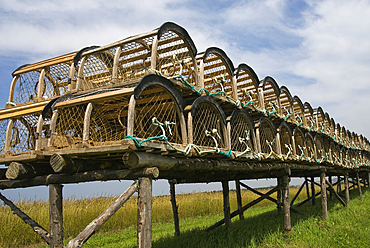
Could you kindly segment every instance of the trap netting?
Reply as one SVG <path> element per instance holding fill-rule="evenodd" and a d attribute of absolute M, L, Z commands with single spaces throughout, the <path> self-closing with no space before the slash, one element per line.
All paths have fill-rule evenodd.
<path fill-rule="evenodd" d="M 0 121 L 0 154 L 4 154 L 5 143 L 5 139 L 7 127 L 10 120 L 9 119 L 5 119 Z"/>
<path fill-rule="evenodd" d="M 305 136 L 306 142 L 306 146 L 307 154 L 308 158 L 311 158 L 315 156 L 314 147 L 314 142 L 311 134 L 307 132 Z"/>
<path fill-rule="evenodd" d="M 278 100 L 278 96 L 279 94 L 277 86 L 272 82 L 267 80 L 264 85 L 263 88 L 264 107 L 268 112 L 269 114 L 278 112 L 279 111 Z"/>
<path fill-rule="evenodd" d="M 251 151 L 255 151 L 255 139 L 254 141 L 255 135 L 254 130 L 252 124 L 246 115 L 242 113 L 238 113 L 232 120 L 231 127 L 231 150 L 234 151 L 244 152 L 248 147 Z"/>
<path fill-rule="evenodd" d="M 271 152 L 271 147 L 273 152 L 276 152 L 276 133 L 272 123 L 266 118 L 261 117 L 259 127 L 260 138 L 261 152 L 268 154 Z"/>
<path fill-rule="evenodd" d="M 119 83 L 130 84 L 136 81 L 146 75 L 151 66 L 151 48 L 154 36 L 150 36 L 148 37 L 121 45 L 121 52 L 119 56 L 118 69 L 118 79 L 117 77 Z"/>
<path fill-rule="evenodd" d="M 67 91 L 69 74 L 71 62 L 64 62 L 48 66 L 42 70 L 41 69 L 29 71 L 15 76 L 15 87 L 13 97 L 13 103 L 18 105 L 35 101 L 37 98 L 45 100 L 52 98 L 63 95 Z M 38 96 L 39 91 L 39 87 L 43 87 L 40 90 L 41 95 Z M 40 74 L 45 75 L 40 78 Z"/>
<path fill-rule="evenodd" d="M 214 105 L 208 102 L 204 101 L 197 105 L 193 117 L 193 143 L 196 145 L 214 148 L 218 144 L 218 148 L 225 148 L 224 135 L 224 123 L 221 115 Z M 212 136 L 216 138 L 217 144 L 216 144 Z"/>
<path fill-rule="evenodd" d="M 134 136 L 138 138 L 146 139 L 151 138 L 159 138 L 159 136 L 166 136 L 169 142 L 173 143 L 182 144 L 181 128 L 180 121 L 180 112 L 179 107 L 176 101 L 168 91 L 160 86 L 152 85 L 145 88 L 145 90 L 141 92 L 139 99 L 136 100 L 135 113 Z"/>
<path fill-rule="evenodd" d="M 293 113 L 292 99 L 290 94 L 287 88 L 283 86 L 280 89 L 280 91 L 279 100 L 282 113 L 285 118 L 286 121 L 290 121 L 294 120 Z"/>
<path fill-rule="evenodd" d="M 305 139 L 302 130 L 298 127 L 297 126 L 294 130 L 293 134 L 295 146 L 296 155 L 299 157 L 300 156 L 307 155 L 306 147 L 305 143 Z"/>
<path fill-rule="evenodd" d="M 16 154 L 25 153 L 34 150 L 35 144 L 35 136 L 38 120 L 40 113 L 34 114 L 24 116 L 14 119 L 13 126 L 11 131 L 10 142 L 9 150 L 11 154 Z"/>
<path fill-rule="evenodd" d="M 293 117 L 297 124 L 299 125 L 303 124 L 304 114 L 304 109 L 301 101 L 300 100 L 297 96 L 294 96 L 293 101 L 293 111 L 294 117 Z"/>
<path fill-rule="evenodd" d="M 320 135 L 316 134 L 314 140 L 315 145 L 316 149 L 316 159 L 320 159 L 325 156 L 326 156 L 325 154 L 323 142 L 322 137 Z"/>
<path fill-rule="evenodd" d="M 290 130 L 288 126 L 286 125 L 281 125 L 279 132 L 280 136 L 280 140 L 281 150 L 282 154 L 286 155 L 289 153 L 292 143 L 292 135 Z"/>
<path fill-rule="evenodd" d="M 96 102 L 93 105 L 91 114 L 90 118 L 89 135 L 88 142 L 90 146 L 102 146 L 118 144 L 120 140 L 122 140 L 126 137 L 127 129 L 127 120 L 129 100 L 129 96 L 121 96 L 118 98 L 112 99 Z"/>
<path fill-rule="evenodd" d="M 210 53 L 206 58 L 204 65 L 204 88 L 212 94 L 222 94 L 222 92 L 226 93 L 228 97 L 232 97 L 232 72 L 228 68 L 225 61 L 217 54 Z"/>
<path fill-rule="evenodd" d="M 112 77 L 113 64 L 114 60 L 114 55 L 117 48 L 112 48 L 110 49 L 96 52 L 92 54 L 88 54 L 82 57 L 82 58 L 78 63 L 76 67 L 77 75 L 77 85 L 76 87 L 78 91 L 82 91 L 99 88 L 104 86 L 111 81 Z"/>
<path fill-rule="evenodd" d="M 168 31 L 161 36 L 158 42 L 156 62 L 156 70 L 164 76 L 169 78 L 173 77 L 177 77 L 180 75 L 189 83 L 194 86 L 196 82 L 197 72 L 198 68 L 195 66 L 194 58 L 187 42 L 183 37 L 172 31 Z"/>
<path fill-rule="evenodd" d="M 83 142 L 83 137 L 84 117 L 87 104 L 79 104 L 81 105 L 58 107 L 57 110 L 57 115 L 58 115 L 52 140 L 52 147 L 59 149 L 67 147 L 72 148 L 81 147 Z"/>
<path fill-rule="evenodd" d="M 254 106 L 259 107 L 257 84 L 260 82 L 255 82 L 255 81 L 252 76 L 247 70 L 241 69 L 238 74 L 238 76 L 236 80 L 237 86 L 237 91 L 238 99 L 244 105 L 248 104 L 248 105 L 253 103 Z"/>

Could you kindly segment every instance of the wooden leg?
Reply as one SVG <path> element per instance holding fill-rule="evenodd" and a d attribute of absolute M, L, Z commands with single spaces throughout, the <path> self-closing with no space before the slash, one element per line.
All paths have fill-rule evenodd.
<path fill-rule="evenodd" d="M 138 198 L 138 210 L 137 233 L 137 248 L 151 248 L 152 214 L 152 178 L 140 178 L 140 184 Z"/>
<path fill-rule="evenodd" d="M 289 178 L 288 176 L 284 176 L 282 177 L 283 195 L 283 202 L 284 220 L 284 226 L 285 230 L 289 235 L 291 231 L 291 222 L 290 211 L 289 192 Z"/>
<path fill-rule="evenodd" d="M 315 206 L 316 204 L 315 190 L 314 177 L 311 177 L 311 189 L 312 195 L 311 193 L 312 197 L 312 206 Z"/>
<path fill-rule="evenodd" d="M 231 224 L 230 208 L 229 195 L 229 188 L 228 181 L 222 181 L 223 195 L 223 199 L 224 207 L 223 209 L 224 211 L 225 227 L 226 231 Z"/>
<path fill-rule="evenodd" d="M 326 220 L 328 218 L 327 205 L 327 192 L 325 176 L 325 171 L 322 171 L 320 175 L 321 186 L 321 190 L 322 208 L 322 216 L 323 220 Z"/>
<path fill-rule="evenodd" d="M 236 190 L 237 204 L 239 212 L 239 218 L 240 220 L 244 220 L 244 216 L 242 210 L 241 212 L 242 206 L 242 201 L 241 194 L 240 181 L 238 180 L 235 181 L 236 185 Z"/>
<path fill-rule="evenodd" d="M 49 245 L 51 248 L 59 248 L 63 247 L 63 216 L 62 203 L 63 199 L 62 194 L 62 190 L 63 186 L 59 184 L 50 184 L 49 187 L 49 227 L 51 239 L 51 241 Z"/>
<path fill-rule="evenodd" d="M 282 214 L 281 213 L 282 199 L 282 191 L 280 188 L 277 192 L 277 205 L 278 215 Z M 281 178 L 279 177 L 278 176 L 277 181 L 278 186 L 282 185 Z"/>
<path fill-rule="evenodd" d="M 338 183 L 337 184 L 337 193 L 340 193 L 342 191 L 341 184 L 341 178 L 339 175 L 337 178 Z"/>
<path fill-rule="evenodd" d="M 359 189 L 360 200 L 362 200 L 362 189 L 360 181 L 359 173 L 357 171 L 356 173 L 357 181 L 358 191 Z"/>
<path fill-rule="evenodd" d="M 175 229 L 175 236 L 179 236 L 180 234 L 179 222 L 178 211 L 178 207 L 176 203 L 175 192 L 175 183 L 171 182 L 170 183 L 170 189 L 171 201 L 173 213 Z"/>
<path fill-rule="evenodd" d="M 329 190 L 329 196 L 330 200 L 333 200 L 333 195 L 332 191 Z M 332 186 L 332 176 L 329 176 L 328 179 L 329 182 Z"/>
<path fill-rule="evenodd" d="M 308 200 L 310 197 L 310 191 L 307 177 L 305 177 L 306 190 L 307 198 Z"/>
<path fill-rule="evenodd" d="M 344 178 L 345 193 L 346 203 L 347 207 L 350 203 L 349 190 L 348 175 L 347 173 Z"/>

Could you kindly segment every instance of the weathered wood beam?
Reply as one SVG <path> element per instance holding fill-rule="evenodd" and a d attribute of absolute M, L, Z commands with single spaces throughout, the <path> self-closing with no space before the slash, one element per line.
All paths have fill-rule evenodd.
<path fill-rule="evenodd" d="M 4 168 L 0 168 L 0 180 L 5 180 L 6 178 L 5 174 L 6 174 L 7 169 Z"/>
<path fill-rule="evenodd" d="M 170 187 L 171 203 L 173 212 L 174 222 L 175 231 L 174 235 L 177 236 L 181 235 L 180 234 L 179 222 L 178 211 L 178 207 L 176 203 L 176 202 L 175 183 L 169 181 Z"/>
<path fill-rule="evenodd" d="M 282 214 L 281 213 L 282 203 L 282 191 L 280 188 L 277 192 L 277 202 L 276 200 L 278 215 Z M 281 179 L 279 176 L 277 179 L 277 185 L 280 186 L 281 186 Z"/>
<path fill-rule="evenodd" d="M 290 212 L 289 193 L 289 176 L 285 175 L 282 178 L 283 199 L 283 203 L 284 221 L 284 226 L 285 230 L 289 235 L 291 231 L 291 221 Z"/>
<path fill-rule="evenodd" d="M 59 184 L 50 184 L 49 187 L 49 229 L 51 238 L 50 247 L 53 248 L 62 248 L 63 246 L 63 213 L 62 204 L 63 200 L 62 193 L 62 188 L 63 186 Z"/>
<path fill-rule="evenodd" d="M 99 230 L 99 229 L 111 216 L 115 214 L 130 197 L 138 190 L 139 186 L 139 182 L 136 181 L 123 193 L 103 212 L 87 226 L 86 227 L 77 237 L 70 241 L 66 247 L 67 248 L 72 248 L 81 247 L 95 232 Z"/>
<path fill-rule="evenodd" d="M 223 199 L 223 208 L 225 223 L 225 229 L 227 230 L 231 224 L 230 209 L 229 191 L 229 186 L 228 181 L 222 181 Z"/>
<path fill-rule="evenodd" d="M 95 181 L 119 180 L 122 179 L 136 179 L 143 176 L 157 178 L 159 175 L 159 170 L 155 167 L 150 168 L 144 168 L 133 170 L 128 169 L 122 170 L 102 170 L 86 172 L 76 173 L 71 175 L 67 174 L 53 174 L 41 176 L 36 177 L 31 179 L 15 180 L 0 180 L 0 189 L 21 188 L 36 186 L 54 184 L 62 184 L 77 183 Z"/>
<path fill-rule="evenodd" d="M 356 176 L 358 189 L 359 190 L 360 200 L 362 200 L 362 190 L 360 180 L 359 174 L 360 173 L 356 172 Z"/>
<path fill-rule="evenodd" d="M 49 233 L 41 226 L 35 221 L 22 211 L 9 200 L 4 196 L 0 193 L 0 198 L 4 203 L 5 204 L 10 207 L 14 214 L 15 214 L 23 220 L 24 222 L 32 227 L 33 231 L 40 235 L 40 237 L 46 241 L 49 245 L 51 242 L 51 238 Z"/>
<path fill-rule="evenodd" d="M 306 183 L 306 181 L 304 181 L 297 192 L 293 198 L 290 203 L 290 207 L 291 206 L 295 203 L 294 202 L 301 192 Z"/>
<path fill-rule="evenodd" d="M 151 248 L 152 228 L 152 179 L 150 178 L 144 177 L 139 179 L 139 191 L 138 198 L 137 231 L 137 248 Z"/>
<path fill-rule="evenodd" d="M 29 163 L 11 162 L 8 167 L 6 171 L 5 176 L 7 179 L 23 179 L 32 178 L 39 175 L 48 174 L 52 173 L 52 169 L 48 166 L 44 165 L 33 165 Z"/>
<path fill-rule="evenodd" d="M 315 194 L 316 195 L 309 197 L 311 198 L 308 198 L 305 200 L 297 204 L 296 207 L 299 207 L 308 202 L 313 198 L 311 197 L 315 197 L 315 198 L 320 195 L 321 195 L 321 191 Z"/>
<path fill-rule="evenodd" d="M 323 220 L 326 220 L 328 218 L 327 205 L 327 191 L 326 186 L 325 171 L 322 171 L 320 175 L 321 189 L 321 196 L 322 212 L 322 216 Z"/>
<path fill-rule="evenodd" d="M 350 203 L 349 190 L 348 178 L 348 174 L 346 173 L 344 177 L 345 193 L 346 203 L 347 207 Z"/>
<path fill-rule="evenodd" d="M 242 200 L 241 193 L 240 182 L 239 180 L 235 180 L 236 190 L 237 206 L 238 206 L 239 214 L 239 219 L 242 220 L 244 219 L 244 216 L 242 210 L 241 212 L 242 204 Z"/>
<path fill-rule="evenodd" d="M 326 180 L 327 185 L 328 185 L 330 190 L 334 196 L 338 199 L 343 206 L 346 206 L 346 204 L 338 194 L 335 190 L 333 186 L 330 182 L 331 181 Z"/>
<path fill-rule="evenodd" d="M 311 188 L 312 202 L 312 206 L 315 206 L 316 205 L 316 201 L 315 188 L 315 184 L 314 177 L 311 177 Z"/>

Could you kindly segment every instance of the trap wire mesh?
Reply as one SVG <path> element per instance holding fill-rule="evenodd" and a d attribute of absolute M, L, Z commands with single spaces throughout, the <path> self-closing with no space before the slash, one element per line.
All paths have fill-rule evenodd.
<path fill-rule="evenodd" d="M 169 92 L 163 88 L 159 86 L 152 85 L 147 87 L 140 95 L 140 99 L 136 100 L 135 115 L 134 136 L 140 138 L 146 139 L 152 137 L 157 137 L 163 135 L 163 131 L 159 125 L 154 125 L 153 120 L 154 116 L 160 123 L 168 122 L 172 135 L 170 134 L 168 128 L 166 131 L 166 136 L 169 142 L 174 143 L 182 144 L 180 121 L 179 115 L 180 113 L 178 105 Z"/>
<path fill-rule="evenodd" d="M 206 59 L 204 66 L 204 86 L 209 92 L 213 94 L 219 92 L 225 92 L 230 97 L 232 97 L 232 73 L 227 68 L 226 63 L 222 60 L 220 56 L 211 53 Z"/>
<path fill-rule="evenodd" d="M 236 151 L 242 152 L 246 150 L 247 147 L 239 140 L 240 138 L 244 139 L 244 141 L 253 152 L 254 148 L 254 131 L 251 124 L 248 119 L 244 114 L 239 114 L 234 117 L 234 118 L 231 124 L 232 129 L 231 136 L 231 150 Z M 246 139 L 248 134 L 249 139 Z"/>
<path fill-rule="evenodd" d="M 35 136 L 37 124 L 38 123 L 39 113 L 33 114 L 20 117 L 14 120 L 13 126 L 11 131 L 10 146 L 10 154 L 16 154 L 25 153 L 30 151 L 34 149 L 35 145 Z"/>
<path fill-rule="evenodd" d="M 269 154 L 271 151 L 267 142 L 271 143 L 272 142 L 274 141 L 276 136 L 273 128 L 270 123 L 266 120 L 262 120 L 259 127 L 260 137 L 261 151 L 264 153 Z M 274 152 L 276 152 L 276 144 L 273 144 L 272 147 Z"/>
<path fill-rule="evenodd" d="M 287 155 L 289 151 L 289 150 L 285 145 L 285 144 L 290 145 L 292 144 L 292 136 L 290 131 L 287 126 L 283 125 L 282 125 L 279 131 L 280 137 L 280 141 L 282 154 Z"/>
<path fill-rule="evenodd" d="M 212 132 L 212 130 L 216 130 L 221 138 L 217 137 L 218 144 L 220 148 L 225 148 L 224 135 L 224 124 L 222 118 L 220 114 L 213 105 L 207 102 L 201 102 L 196 108 L 193 118 L 193 136 L 194 144 L 207 147 L 215 147 L 215 142 L 211 137 L 206 135 L 206 131 Z"/>

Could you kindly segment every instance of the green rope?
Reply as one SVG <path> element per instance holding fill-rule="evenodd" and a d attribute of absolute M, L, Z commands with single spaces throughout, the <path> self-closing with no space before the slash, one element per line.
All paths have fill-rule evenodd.
<path fill-rule="evenodd" d="M 144 140 L 140 141 L 135 137 L 131 136 L 126 136 L 125 139 L 132 139 L 135 143 L 137 147 L 141 147 L 142 144 L 148 141 L 155 140 L 162 140 L 167 141 L 168 139 L 168 138 L 162 135 L 160 136 L 158 136 L 150 137 Z"/>

